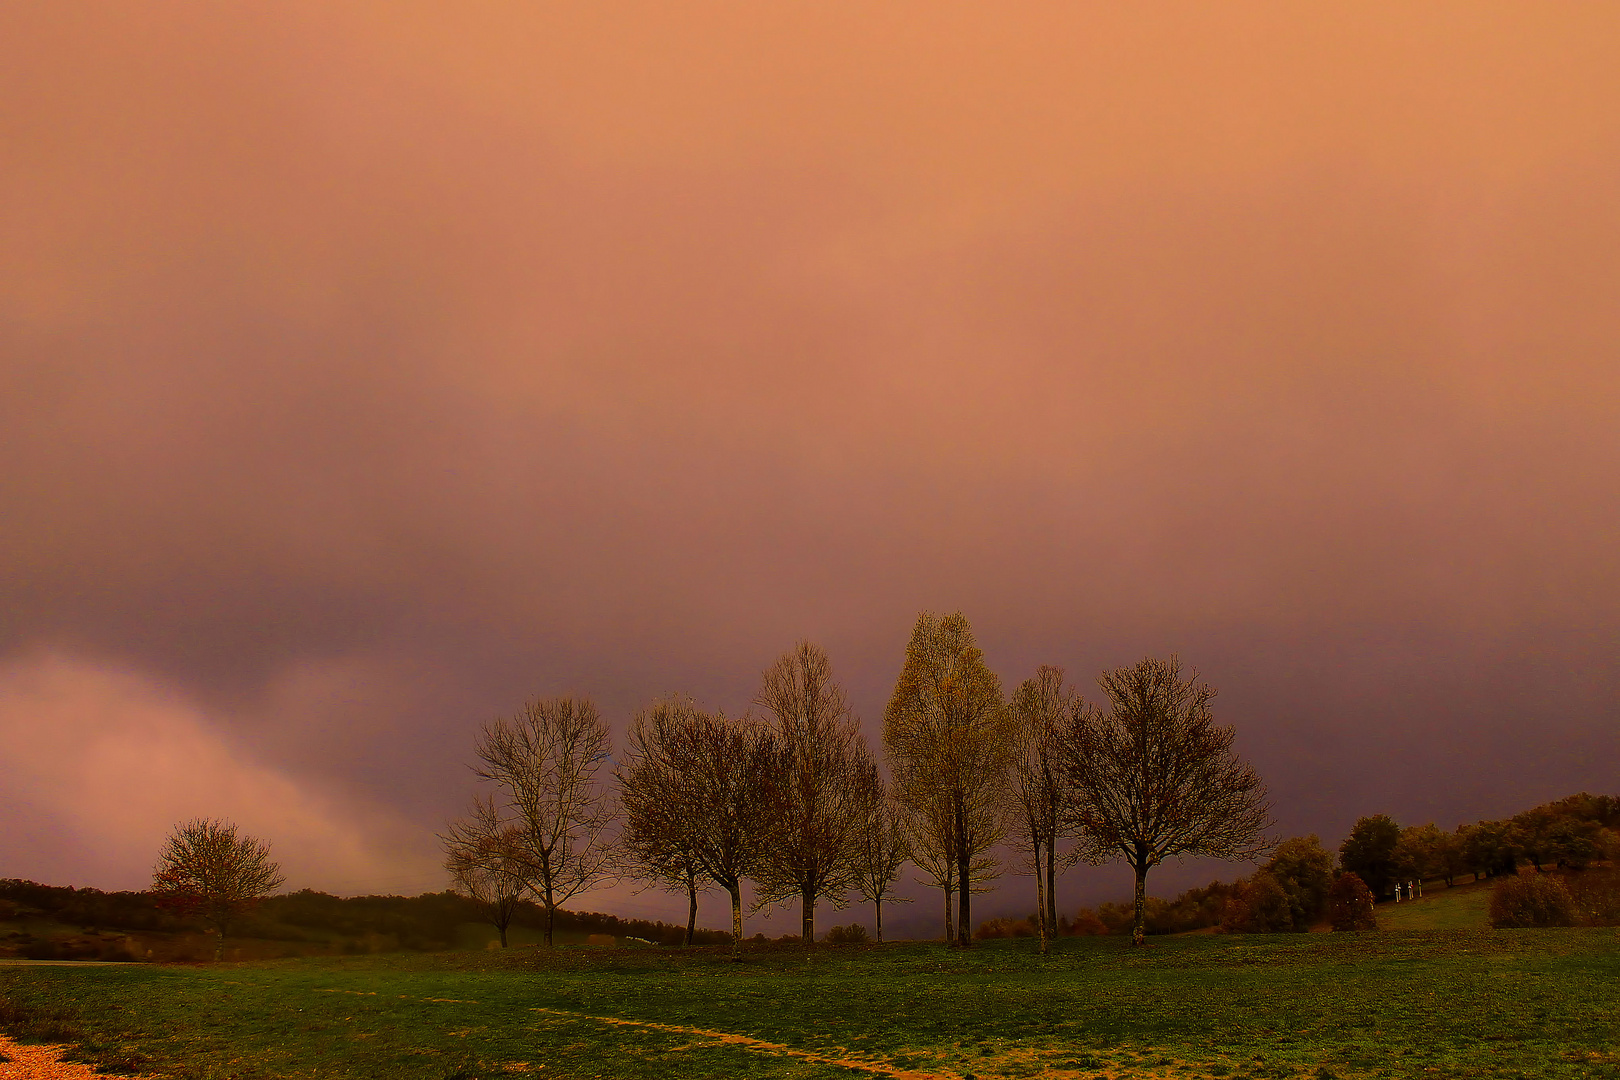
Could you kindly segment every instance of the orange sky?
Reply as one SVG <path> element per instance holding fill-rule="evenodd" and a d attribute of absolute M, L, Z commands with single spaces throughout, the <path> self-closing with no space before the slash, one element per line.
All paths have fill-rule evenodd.
<path fill-rule="evenodd" d="M 1362 812 L 1449 825 L 1583 788 L 1613 788 L 1620 605 L 1620 11 L 1612 5 L 1171 5 L 487 4 L 8 5 L 0 17 L 0 756 L 0 875 L 135 886 L 182 799 L 141 796 L 140 776 L 241 775 L 241 784 L 198 783 L 189 800 L 284 837 L 298 881 L 341 890 L 439 888 L 430 833 L 464 803 L 473 727 L 533 695 L 590 691 L 619 722 L 651 694 L 682 689 L 737 712 L 765 664 L 803 635 L 826 644 L 873 732 L 917 609 L 964 610 L 1009 687 L 1042 662 L 1064 663 L 1085 693 L 1098 669 L 1177 649 L 1221 688 L 1221 712 L 1274 787 L 1282 827 L 1336 838 Z M 1073 891 L 1117 889 L 1106 871 L 1075 871 Z M 103 754 L 71 765 L 61 731 Z M 112 819 L 95 808 L 131 799 L 148 809 Z"/>

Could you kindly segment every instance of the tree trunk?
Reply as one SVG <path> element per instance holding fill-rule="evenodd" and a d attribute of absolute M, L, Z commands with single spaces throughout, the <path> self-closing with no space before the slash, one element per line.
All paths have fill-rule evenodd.
<path fill-rule="evenodd" d="M 966 837 L 965 800 L 960 795 L 955 799 L 957 863 L 959 888 L 959 914 L 957 935 L 959 946 L 966 948 L 971 946 L 970 890 L 970 857 Z"/>
<path fill-rule="evenodd" d="M 542 878 L 544 888 L 541 897 L 546 913 L 546 919 L 544 939 L 547 948 L 553 947 L 553 937 L 554 919 L 556 907 L 552 885 L 551 878 L 547 876 Z"/>
<path fill-rule="evenodd" d="M 954 887 L 948 883 L 942 887 L 945 901 L 945 933 L 944 940 L 947 945 L 952 944 L 955 938 L 954 923 Z"/>
<path fill-rule="evenodd" d="M 506 923 L 503 922 L 498 925 L 498 930 L 500 945 L 503 949 L 508 948 L 508 928 Z"/>
<path fill-rule="evenodd" d="M 223 959 L 225 932 L 223 926 L 216 927 L 216 942 L 215 961 L 220 963 Z"/>
<path fill-rule="evenodd" d="M 1046 892 L 1048 924 L 1053 935 L 1057 933 L 1057 912 L 1055 896 L 1055 831 L 1049 832 L 1046 840 L 1047 852 L 1047 888 Z"/>
<path fill-rule="evenodd" d="M 813 891 L 807 887 L 801 887 L 802 912 L 801 929 L 801 941 L 807 947 L 813 947 L 815 940 L 815 896 Z"/>
<path fill-rule="evenodd" d="M 695 879 L 689 874 L 687 882 L 687 889 L 689 896 L 689 916 L 686 930 L 685 945 L 689 947 L 693 945 L 695 934 L 695 921 L 698 908 L 697 895 L 695 889 Z"/>
<path fill-rule="evenodd" d="M 1145 859 L 1135 868 L 1135 883 L 1133 941 L 1133 945 L 1145 945 L 1145 882 L 1148 868 Z"/>
<path fill-rule="evenodd" d="M 731 900 L 733 932 L 733 949 L 732 954 L 734 959 L 740 959 L 740 949 L 743 931 L 743 921 L 740 891 L 740 883 L 734 883 L 728 886 L 728 892 Z"/>
<path fill-rule="evenodd" d="M 883 940 L 882 905 L 881 898 L 874 900 L 875 908 L 876 942 L 881 944 Z"/>
<path fill-rule="evenodd" d="M 1035 876 L 1037 895 L 1037 919 L 1039 935 L 1039 950 L 1044 956 L 1047 952 L 1052 931 L 1049 927 L 1045 884 L 1040 863 L 1040 845 L 1038 841 L 1034 846 L 1036 863 Z"/>

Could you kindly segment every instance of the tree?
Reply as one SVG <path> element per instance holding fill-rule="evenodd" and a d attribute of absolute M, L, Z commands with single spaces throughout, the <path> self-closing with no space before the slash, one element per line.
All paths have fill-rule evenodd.
<path fill-rule="evenodd" d="M 883 942 L 883 903 L 887 900 L 891 902 L 911 902 L 893 895 L 892 889 L 909 857 L 909 845 L 892 797 L 886 790 L 875 763 L 868 761 L 856 782 L 859 802 L 855 832 L 852 887 L 863 900 L 874 904 L 876 942 Z"/>
<path fill-rule="evenodd" d="M 896 799 L 897 818 L 913 863 L 922 873 L 924 882 L 941 891 L 944 904 L 944 941 L 948 945 L 956 941 L 954 900 L 957 886 L 957 866 L 955 854 L 955 831 L 949 802 L 935 793 L 933 800 L 925 802 L 914 794 L 910 800 Z"/>
<path fill-rule="evenodd" d="M 699 709 L 687 699 L 673 699 L 653 709 L 639 736 L 633 731 L 631 760 L 620 776 L 628 812 L 626 832 L 633 845 L 648 837 L 640 857 L 643 866 L 662 874 L 691 872 L 691 883 L 703 878 L 726 890 L 731 900 L 734 956 L 740 955 L 743 927 L 741 882 L 757 873 L 771 831 L 771 789 L 782 759 L 770 729 L 749 717 L 733 718 Z"/>
<path fill-rule="evenodd" d="M 476 776 L 497 786 L 496 795 L 481 803 L 462 840 L 498 846 L 546 911 L 545 942 L 552 945 L 556 909 L 571 898 L 604 884 L 611 876 L 611 849 L 607 832 L 615 816 L 611 793 L 597 776 L 611 752 L 611 736 L 592 702 L 583 698 L 564 697 L 529 702 L 515 718 L 500 718 L 483 727 L 477 747 Z"/>
<path fill-rule="evenodd" d="M 864 793 L 860 786 L 872 758 L 824 651 L 810 642 L 801 642 L 764 672 L 755 703 L 774 718 L 779 767 L 773 774 L 769 794 L 772 827 L 754 878 L 760 902 L 769 903 L 798 897 L 801 907 L 801 941 L 810 948 L 815 940 L 815 906 L 819 898 L 841 899 L 855 883 L 858 831 Z"/>
<path fill-rule="evenodd" d="M 1340 865 L 1345 871 L 1355 873 L 1376 897 L 1390 894 L 1397 875 L 1396 851 L 1400 838 L 1400 827 L 1389 815 L 1380 814 L 1358 819 L 1340 848 Z"/>
<path fill-rule="evenodd" d="M 1440 861 L 1441 874 L 1448 887 L 1454 885 L 1456 877 L 1468 870 L 1465 846 L 1465 829 L 1460 828 L 1455 832 L 1442 834 L 1442 839 L 1437 848 L 1437 854 Z"/>
<path fill-rule="evenodd" d="M 1520 854 L 1534 865 L 1538 872 L 1542 871 L 1544 862 L 1554 861 L 1556 857 L 1551 852 L 1551 836 L 1558 818 L 1547 806 L 1541 806 L 1517 814 L 1510 821 Z"/>
<path fill-rule="evenodd" d="M 527 887 L 521 866 L 512 855 L 520 841 L 515 827 L 489 823 L 496 814 L 491 804 L 476 799 L 472 821 L 453 823 L 441 839 L 446 853 L 445 867 L 451 879 L 452 890 L 468 897 L 481 907 L 486 922 L 497 930 L 501 947 L 508 948 L 508 931 Z"/>
<path fill-rule="evenodd" d="M 1280 886 L 1288 899 L 1293 931 L 1304 932 L 1322 915 L 1333 878 L 1334 861 L 1332 855 L 1322 847 L 1318 837 L 1314 834 L 1304 837 L 1294 837 L 1279 844 L 1264 869 Z"/>
<path fill-rule="evenodd" d="M 900 676 L 884 716 L 884 744 L 900 800 L 905 804 L 911 821 L 924 827 L 912 832 L 914 862 L 926 868 L 930 858 L 947 862 L 947 880 L 953 867 L 958 901 L 957 940 L 961 947 L 971 946 L 970 895 L 974 891 L 975 863 L 986 859 L 1003 834 L 1010 741 L 1008 716 L 998 679 L 986 665 L 965 617 L 958 613 L 939 618 L 925 611 L 917 619 Z"/>
<path fill-rule="evenodd" d="M 1215 725 L 1209 704 L 1216 692 L 1195 675 L 1183 680 L 1177 657 L 1166 661 L 1147 658 L 1135 665 L 1105 673 L 1097 680 L 1109 704 L 1108 711 L 1083 707 L 1073 721 L 1070 737 L 1062 742 L 1064 771 L 1072 793 L 1071 816 L 1077 839 L 1077 855 L 1094 863 L 1122 857 L 1136 874 L 1133 942 L 1145 942 L 1146 874 L 1167 858 L 1188 855 L 1231 859 L 1254 858 L 1266 851 L 1269 804 L 1259 775 L 1232 753 L 1234 729 Z"/>
<path fill-rule="evenodd" d="M 694 804 L 703 808 L 694 823 L 694 854 L 699 870 L 727 892 L 732 906 L 733 954 L 739 956 L 743 930 L 740 882 L 756 872 L 771 830 L 769 788 L 779 763 L 778 751 L 768 729 L 750 718 L 729 719 L 722 714 L 699 713 L 685 731 L 688 737 L 682 759 L 683 775 L 694 787 Z"/>
<path fill-rule="evenodd" d="M 1559 868 L 1583 870 L 1600 855 L 1602 848 L 1602 827 L 1595 821 L 1578 819 L 1571 816 L 1560 816 L 1555 819 L 1548 832 L 1546 847 L 1548 857 L 1554 860 Z"/>
<path fill-rule="evenodd" d="M 1401 829 L 1393 857 L 1396 875 L 1402 879 L 1422 881 L 1445 876 L 1447 867 L 1446 850 L 1450 836 L 1430 823 L 1422 826 L 1409 826 Z"/>
<path fill-rule="evenodd" d="M 1481 821 L 1472 826 L 1459 827 L 1464 860 L 1477 881 L 1481 878 L 1515 873 L 1520 853 L 1517 831 L 1509 821 Z"/>
<path fill-rule="evenodd" d="M 1037 919 L 1041 952 L 1045 953 L 1056 930 L 1055 880 L 1056 874 L 1056 845 L 1065 799 L 1058 756 L 1058 744 L 1076 707 L 1076 694 L 1064 685 L 1064 669 L 1042 665 L 1034 678 L 1025 681 L 1013 695 L 1010 709 L 1014 742 L 1011 774 L 1014 805 L 1011 830 L 1028 859 L 1036 881 Z"/>
<path fill-rule="evenodd" d="M 176 825 L 162 845 L 154 871 L 152 890 L 160 905 L 187 916 L 201 918 L 216 934 L 215 960 L 223 959 L 224 942 L 228 927 L 259 901 L 285 883 L 278 865 L 270 857 L 269 843 L 239 832 L 237 825 L 218 819 L 195 819 Z"/>
<path fill-rule="evenodd" d="M 620 840 L 622 855 L 632 875 L 674 891 L 685 891 L 689 902 L 685 945 L 693 945 L 699 893 L 708 889 L 698 858 L 698 822 L 706 811 L 693 784 L 680 773 L 690 737 L 686 730 L 699 712 L 691 700 L 673 696 L 639 712 L 633 720 L 625 759 L 617 773 L 624 820 Z"/>

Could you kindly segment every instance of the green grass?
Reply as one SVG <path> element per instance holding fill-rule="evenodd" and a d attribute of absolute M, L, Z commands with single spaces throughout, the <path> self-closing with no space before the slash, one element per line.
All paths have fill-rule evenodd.
<path fill-rule="evenodd" d="M 1158 939 L 1142 950 L 1119 938 L 1066 939 L 1044 960 L 1027 940 L 995 941 L 965 952 L 922 943 L 800 951 L 782 946 L 749 952 L 739 964 L 712 950 L 591 949 L 310 959 L 199 967 L 0 968 L 0 1027 L 20 1035 L 77 1041 L 86 1060 L 195 1079 L 301 1077 L 425 1080 L 503 1076 L 519 1071 L 551 1077 L 775 1077 L 817 1080 L 901 1071 L 952 1077 L 1601 1077 L 1620 1078 L 1620 935 L 1610 928 L 1530 931 L 1443 931 Z M 747 1035 L 781 1049 L 749 1048 L 678 1028 Z M 787 1052 L 865 1065 L 857 1069 Z"/>
<path fill-rule="evenodd" d="M 1448 890 L 1441 882 L 1425 883 L 1425 895 L 1415 901 L 1380 904 L 1376 910 L 1380 929 L 1401 930 L 1443 930 L 1484 929 L 1488 927 L 1488 908 L 1494 881 L 1460 883 Z"/>

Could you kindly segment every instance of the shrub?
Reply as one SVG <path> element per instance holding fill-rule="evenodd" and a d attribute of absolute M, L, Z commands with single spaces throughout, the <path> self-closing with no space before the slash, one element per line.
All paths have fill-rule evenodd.
<path fill-rule="evenodd" d="M 1371 891 L 1358 875 L 1353 872 L 1344 872 L 1335 879 L 1328 893 L 1328 915 L 1334 931 L 1359 931 L 1376 930 L 1377 926 Z"/>
<path fill-rule="evenodd" d="M 1219 927 L 1224 933 L 1271 933 L 1287 931 L 1293 928 L 1292 909 L 1289 895 L 1271 874 L 1261 870 L 1242 883 L 1227 902 Z"/>
<path fill-rule="evenodd" d="M 1096 918 L 1103 923 L 1109 934 L 1131 934 L 1134 926 L 1134 905 L 1106 902 L 1099 905 L 1095 911 Z"/>
<path fill-rule="evenodd" d="M 1109 932 L 1109 928 L 1098 918 L 1097 914 L 1088 908 L 1083 908 L 1078 911 L 1075 921 L 1067 926 L 1067 933 L 1074 936 L 1106 936 Z"/>
<path fill-rule="evenodd" d="M 1561 880 L 1551 875 L 1538 873 L 1501 878 L 1492 890 L 1489 915 L 1492 928 L 1512 928 L 1570 926 L 1575 924 L 1575 907 L 1569 891 Z"/>
<path fill-rule="evenodd" d="M 980 939 L 1027 937 L 1035 936 L 1037 932 L 1034 926 L 1027 920 L 1003 917 L 989 920 L 981 924 L 974 936 Z"/>
<path fill-rule="evenodd" d="M 868 940 L 868 933 L 864 925 L 859 923 L 852 923 L 847 926 L 834 926 L 827 932 L 826 941 L 831 944 L 865 944 Z"/>
<path fill-rule="evenodd" d="M 1620 870 L 1610 867 L 1596 867 L 1566 877 L 1565 884 L 1571 896 L 1576 920 L 1583 925 L 1602 926 L 1620 926 Z"/>

